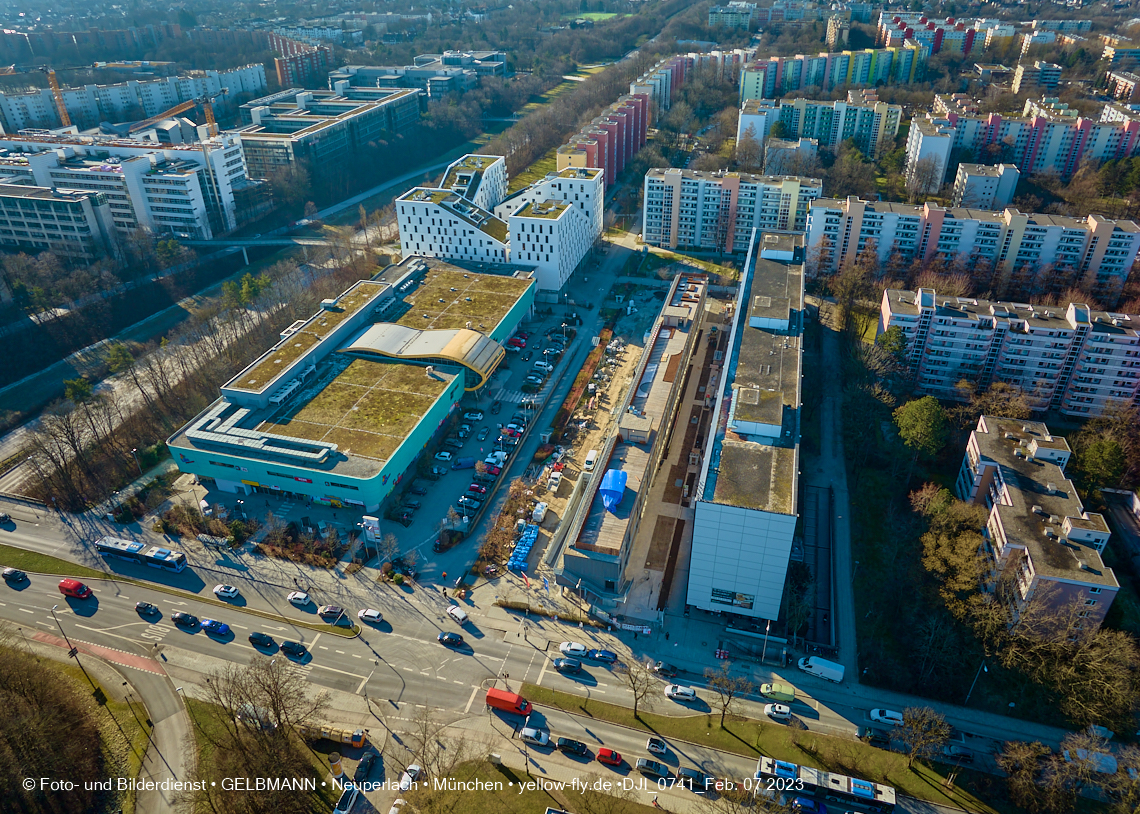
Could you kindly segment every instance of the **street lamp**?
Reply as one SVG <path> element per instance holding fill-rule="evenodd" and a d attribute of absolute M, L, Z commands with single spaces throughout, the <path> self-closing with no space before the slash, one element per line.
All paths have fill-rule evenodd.
<path fill-rule="evenodd" d="M 565 343 L 566 337 L 566 330 L 568 326 L 565 322 L 560 325 L 562 326 L 561 327 L 563 332 L 563 337 Z"/>
<path fill-rule="evenodd" d="M 78 650 L 72 645 L 56 615 L 58 605 L 54 605 L 50 611 L 56 624 L 69 648 L 68 656 L 75 659 L 77 664 L 91 685 L 93 690 L 96 689 L 96 685 L 87 673 L 78 656 Z"/>
<path fill-rule="evenodd" d="M 977 672 L 966 697 L 963 706 L 967 705 L 977 683 L 983 671 L 988 673 L 988 668 L 983 660 Z"/>
<path fill-rule="evenodd" d="M 139 470 L 140 476 L 143 474 L 142 467 L 141 469 L 141 464 L 137 455 L 137 448 L 132 448 L 131 452 L 137 466 Z"/>

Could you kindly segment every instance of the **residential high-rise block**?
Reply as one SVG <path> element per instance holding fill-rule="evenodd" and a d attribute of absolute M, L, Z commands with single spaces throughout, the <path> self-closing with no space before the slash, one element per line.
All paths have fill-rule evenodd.
<path fill-rule="evenodd" d="M 1011 203 L 1019 177 L 1019 172 L 1016 166 L 1011 164 L 992 166 L 964 163 L 959 165 L 955 180 L 952 206 L 977 209 L 1003 209 Z"/>

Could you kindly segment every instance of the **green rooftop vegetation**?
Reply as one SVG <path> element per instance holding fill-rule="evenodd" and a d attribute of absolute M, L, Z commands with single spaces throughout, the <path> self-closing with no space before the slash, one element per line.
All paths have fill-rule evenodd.
<path fill-rule="evenodd" d="M 519 217 L 525 217 L 551 219 L 557 219 L 570 206 L 566 202 L 546 201 L 537 203 L 528 203 L 521 209 L 514 214 Z"/>
<path fill-rule="evenodd" d="M 331 331 L 345 319 L 358 311 L 372 301 L 388 287 L 384 284 L 361 281 L 348 293 L 340 297 L 334 310 L 323 310 L 312 318 L 304 327 L 305 331 L 321 337 L 327 336 Z"/>
<path fill-rule="evenodd" d="M 252 367 L 238 376 L 229 386 L 237 389 L 255 392 L 261 391 L 294 361 L 320 341 L 319 335 L 304 331 L 299 331 L 290 335 Z"/>
<path fill-rule="evenodd" d="M 395 451 L 448 386 L 448 379 L 428 378 L 425 368 L 413 365 L 389 364 L 358 359 L 353 361 L 331 382 L 311 398 L 294 406 L 287 415 L 263 424 L 261 430 L 316 441 L 336 443 L 340 451 L 357 456 L 385 460 Z"/>
<path fill-rule="evenodd" d="M 795 481 L 795 454 L 793 449 L 727 440 L 723 444 L 714 497 L 715 502 L 779 513 L 791 514 L 794 500 L 793 492 Z"/>
<path fill-rule="evenodd" d="M 418 330 L 464 328 L 467 322 L 472 322 L 475 329 L 489 334 L 499 323 L 533 282 L 510 277 L 447 270 L 433 270 L 428 273 L 425 281 L 405 298 L 411 308 L 395 322 Z"/>

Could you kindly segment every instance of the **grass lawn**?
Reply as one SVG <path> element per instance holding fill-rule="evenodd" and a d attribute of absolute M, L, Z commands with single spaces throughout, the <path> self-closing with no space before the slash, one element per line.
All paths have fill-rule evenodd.
<path fill-rule="evenodd" d="M 409 808 L 417 805 L 422 812 L 433 808 L 422 804 L 429 798 L 440 802 L 449 794 L 462 801 L 457 809 L 465 814 L 518 814 L 544 811 L 548 808 L 574 812 L 594 812 L 603 811 L 607 814 L 648 814 L 656 810 L 652 806 L 639 804 L 632 795 L 645 799 L 643 792 L 625 792 L 630 799 L 622 797 L 588 800 L 575 790 L 556 787 L 561 781 L 548 780 L 554 787 L 547 789 L 528 788 L 524 791 L 520 787 L 535 780 L 522 770 L 503 765 L 495 766 L 483 760 L 460 765 L 450 776 L 461 782 L 478 781 L 501 784 L 502 790 L 443 792 L 421 790 L 400 795 L 409 800 Z M 591 770 L 600 777 L 605 775 L 596 768 Z M 583 772 L 583 781 L 589 773 Z"/>
<path fill-rule="evenodd" d="M 749 757 L 768 756 L 894 786 L 901 792 L 921 799 L 971 812 L 1014 812 L 1013 808 L 991 806 L 974 795 L 971 789 L 989 789 L 994 780 L 990 775 L 968 770 L 958 770 L 955 785 L 947 789 L 946 776 L 955 772 L 951 767 L 936 763 L 932 766 L 916 763 L 913 769 L 908 769 L 903 755 L 879 749 L 855 740 L 844 739 L 738 717 L 728 719 L 724 729 L 719 728 L 719 713 L 681 718 L 642 712 L 639 719 L 634 717 L 632 709 L 609 704 L 524 683 L 521 694 L 533 703 L 549 705 L 570 712 Z"/>
<path fill-rule="evenodd" d="M 137 777 L 148 746 L 148 729 L 144 724 L 149 720 L 144 705 L 135 699 L 130 706 L 124 701 L 113 701 L 99 683 L 95 681 L 96 689 L 92 690 L 90 682 L 78 666 L 44 659 L 39 662 L 43 673 L 55 672 L 62 680 L 72 683 L 79 694 L 91 708 L 95 723 L 99 729 L 105 758 L 113 774 L 129 777 Z M 126 792 L 117 800 L 123 814 L 132 814 L 135 810 L 135 792 Z M 45 680 L 52 680 L 45 675 Z"/>
<path fill-rule="evenodd" d="M 191 729 L 197 748 L 198 765 L 204 767 L 214 767 L 214 747 L 212 743 L 224 738 L 226 731 L 219 715 L 222 709 L 215 705 L 192 698 L 184 697 L 187 710 L 193 722 Z M 338 798 L 339 794 L 332 785 L 318 786 L 312 795 L 320 798 L 326 804 L 322 810 L 331 810 Z M 315 776 L 320 779 L 326 777 L 329 772 L 327 758 L 318 752 L 308 749 Z M 218 776 L 218 780 L 234 773 L 233 772 Z M 207 772 L 203 772 L 203 779 L 210 779 Z"/>
<path fill-rule="evenodd" d="M 562 19 L 568 19 L 572 20 L 579 19 L 586 19 L 597 22 L 605 21 L 615 17 L 628 17 L 632 14 L 607 13 L 603 12 L 588 12 L 579 14 L 564 14 Z"/>
<path fill-rule="evenodd" d="M 68 562 L 59 558 L 6 545 L 0 545 L 0 563 L 5 567 L 11 567 L 26 571 L 37 573 L 63 575 L 80 578 L 106 578 L 110 576 L 105 572 Z"/>

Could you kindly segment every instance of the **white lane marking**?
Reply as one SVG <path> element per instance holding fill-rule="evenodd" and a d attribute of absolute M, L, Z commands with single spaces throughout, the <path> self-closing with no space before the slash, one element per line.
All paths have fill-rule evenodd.
<path fill-rule="evenodd" d="M 550 659 L 543 659 L 541 670 L 535 685 L 541 686 L 545 674 L 548 666 L 550 663 Z"/>
<path fill-rule="evenodd" d="M 249 628 L 245 626 L 235 624 L 231 624 L 230 627 L 243 630 L 249 630 Z"/>
<path fill-rule="evenodd" d="M 346 651 L 338 650 L 333 651 L 335 652 L 342 655 L 346 653 L 344 652 Z"/>
<path fill-rule="evenodd" d="M 328 650 L 328 648 L 324 646 L 320 646 L 319 649 L 326 650 Z M 312 649 L 311 646 L 310 649 Z"/>
<path fill-rule="evenodd" d="M 22 608 L 18 608 L 19 611 L 35 615 L 35 611 L 33 610 Z"/>
<path fill-rule="evenodd" d="M 464 713 L 465 715 L 469 713 L 477 695 L 482 687 L 476 686 L 472 686 L 472 693 L 464 709 Z"/>

